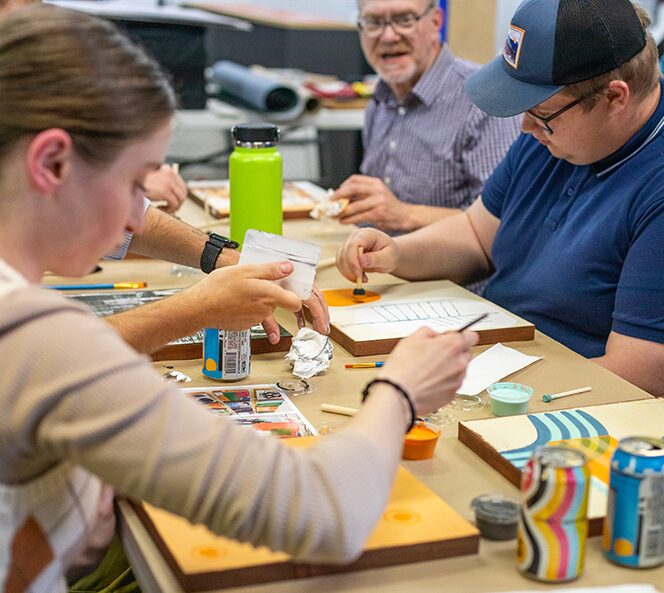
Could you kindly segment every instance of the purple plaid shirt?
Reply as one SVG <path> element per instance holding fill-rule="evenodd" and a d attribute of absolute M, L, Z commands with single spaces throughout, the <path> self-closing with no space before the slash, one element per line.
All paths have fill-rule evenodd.
<path fill-rule="evenodd" d="M 464 81 L 478 66 L 454 57 L 447 46 L 443 46 L 437 59 L 401 104 L 385 82 L 379 81 L 372 100 L 367 108 L 363 133 L 364 155 L 361 170 L 362 174 L 381 178 L 399 199 L 408 203 L 454 208 L 467 208 L 481 192 L 483 185 L 519 133 L 521 117 L 509 118 L 495 118 L 484 113 L 469 100 L 463 88 Z"/>

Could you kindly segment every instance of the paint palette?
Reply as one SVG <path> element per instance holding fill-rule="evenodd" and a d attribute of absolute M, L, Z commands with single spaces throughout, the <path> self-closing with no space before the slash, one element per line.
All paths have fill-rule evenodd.
<path fill-rule="evenodd" d="M 363 555 L 354 563 L 344 566 L 297 564 L 286 554 L 272 552 L 264 547 L 258 548 L 216 536 L 202 526 L 193 526 L 184 519 L 145 504 L 136 507 L 137 512 L 185 592 L 217 590 L 228 587 L 243 586 L 332 573 L 352 571 L 477 553 L 479 538 L 478 530 L 458 514 L 434 493 L 403 468 L 399 468 L 388 503 L 378 524 L 366 543 Z M 306 438 L 283 441 L 292 446 L 306 446 L 314 441 Z"/>
<path fill-rule="evenodd" d="M 580 450 L 586 455 L 592 478 L 588 514 L 590 521 L 590 535 L 598 535 L 601 531 L 601 523 L 606 511 L 611 457 L 620 439 L 629 436 L 641 435 L 659 437 L 664 433 L 664 399 L 646 399 L 629 402 L 601 405 L 574 409 L 465 422 L 459 423 L 459 440 L 475 452 L 515 485 L 520 486 L 521 472 L 536 447 L 548 444 L 561 444 Z"/>

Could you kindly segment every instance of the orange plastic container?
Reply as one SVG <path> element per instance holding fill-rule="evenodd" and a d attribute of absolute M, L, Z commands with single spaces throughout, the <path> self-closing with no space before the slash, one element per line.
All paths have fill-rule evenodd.
<path fill-rule="evenodd" d="M 427 422 L 416 422 L 412 429 L 405 435 L 402 458 L 406 460 L 423 460 L 432 458 L 440 435 L 440 430 L 435 426 Z"/>

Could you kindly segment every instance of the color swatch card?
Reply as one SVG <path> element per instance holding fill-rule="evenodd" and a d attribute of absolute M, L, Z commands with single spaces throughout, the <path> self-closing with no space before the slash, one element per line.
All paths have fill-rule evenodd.
<path fill-rule="evenodd" d="M 231 417 L 234 422 L 262 431 L 270 432 L 279 438 L 317 435 L 317 431 L 300 412 L 284 392 L 275 384 L 259 384 L 261 385 L 215 387 L 209 388 L 185 388 L 180 391 L 203 406 L 213 414 Z"/>

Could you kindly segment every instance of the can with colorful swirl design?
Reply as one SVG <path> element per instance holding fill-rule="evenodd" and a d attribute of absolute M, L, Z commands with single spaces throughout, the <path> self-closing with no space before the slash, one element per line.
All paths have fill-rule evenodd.
<path fill-rule="evenodd" d="M 590 483 L 590 473 L 585 456 L 582 452 L 562 446 L 548 446 L 536 449 L 523 471 L 521 488 L 524 498 L 519 518 L 518 537 L 517 566 L 521 573 L 536 580 L 553 583 L 570 581 L 580 576 L 583 570 L 588 529 L 587 512 Z"/>

